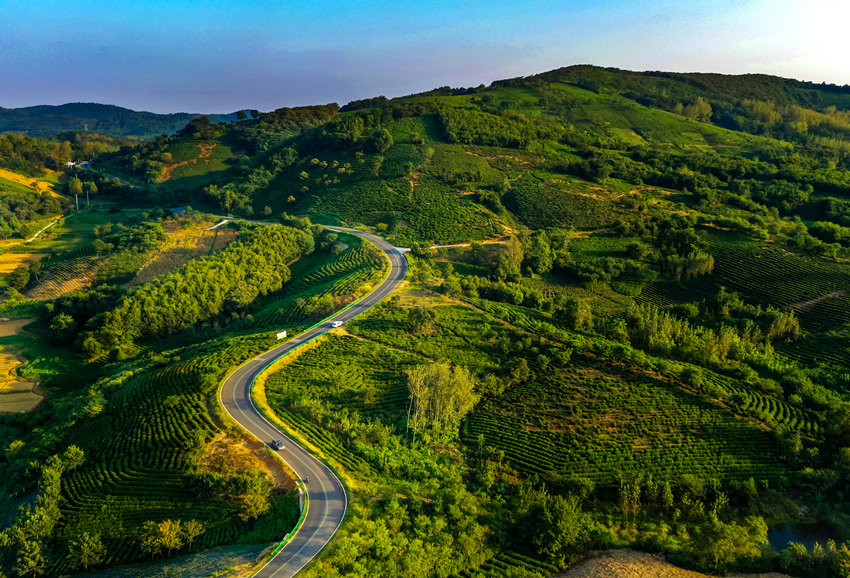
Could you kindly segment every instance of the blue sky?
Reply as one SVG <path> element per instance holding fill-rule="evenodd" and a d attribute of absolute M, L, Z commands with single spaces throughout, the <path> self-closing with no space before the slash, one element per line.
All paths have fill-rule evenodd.
<path fill-rule="evenodd" d="M 121 0 L 113 2 L 78 0 L 0 0 L 0 106 L 6 108 L 70 102 L 100 102 L 156 112 L 229 112 L 243 108 L 270 110 L 278 107 L 348 101 L 377 95 L 398 96 L 441 86 L 472 86 L 498 79 L 531 74 L 573 64 L 593 64 L 627 69 L 737 73 L 765 73 L 807 80 L 850 84 L 843 0 L 731 0 L 511 1 L 331 1 Z"/>

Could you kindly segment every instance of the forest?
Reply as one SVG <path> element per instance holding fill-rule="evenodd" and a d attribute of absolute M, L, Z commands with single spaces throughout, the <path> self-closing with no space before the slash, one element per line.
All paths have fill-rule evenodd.
<path fill-rule="evenodd" d="M 5 499 L 0 510 L 0 571 L 8 576 L 57 576 L 145 561 L 196 560 L 225 545 L 258 559 L 298 523 L 296 480 L 266 463 L 268 451 L 248 438 L 220 408 L 217 389 L 232 369 L 272 348 L 281 330 L 295 337 L 370 292 L 388 271 L 385 256 L 366 240 L 323 228 L 335 224 L 368 231 L 407 251 L 408 280 L 379 305 L 318 339 L 263 375 L 263 410 L 331 466 L 349 490 L 349 513 L 335 541 L 303 571 L 308 576 L 536 577 L 552 575 L 612 547 L 659 553 L 678 566 L 709 573 L 777 571 L 796 577 L 846 576 L 850 567 L 850 509 L 844 499 L 850 476 L 850 204 L 850 89 L 760 75 L 645 73 L 581 66 L 467 88 L 444 87 L 411 96 L 240 113 L 231 118 L 195 115 L 140 141 L 84 132 L 0 134 L 0 168 L 22 177 L 49 180 L 52 194 L 10 184 L 0 199 L 0 258 L 9 260 L 0 315 L 22 323 L 18 333 L 0 337 L 1 352 L 24 360 L 13 373 L 47 395 L 33 410 L 0 414 L 0 468 Z M 19 245 L 41 219 L 57 220 L 45 237 Z M 65 165 L 85 158 L 91 168 Z M 793 529 L 817 527 L 812 537 Z"/>

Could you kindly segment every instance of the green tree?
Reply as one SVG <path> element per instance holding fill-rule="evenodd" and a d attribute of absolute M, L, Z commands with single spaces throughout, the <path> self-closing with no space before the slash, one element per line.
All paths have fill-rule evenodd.
<path fill-rule="evenodd" d="M 586 301 L 573 297 L 566 300 L 555 312 L 555 317 L 559 322 L 563 323 L 573 330 L 580 330 L 591 331 L 593 327 L 593 318 L 590 304 Z"/>
<path fill-rule="evenodd" d="M 258 110 L 254 109 L 253 108 L 250 112 L 251 117 L 255 119 L 258 119 L 259 115 L 260 114 Z"/>
<path fill-rule="evenodd" d="M 30 272 L 27 266 L 23 265 L 20 265 L 15 268 L 9 276 L 9 282 L 10 286 L 19 291 L 20 291 L 26 286 L 30 279 Z"/>
<path fill-rule="evenodd" d="M 384 156 L 375 156 L 372 161 L 372 169 L 374 176 L 378 176 L 380 170 L 384 160 Z"/>
<path fill-rule="evenodd" d="M 241 502 L 242 506 L 240 511 L 239 516 L 243 521 L 247 521 L 251 519 L 255 519 L 270 509 L 270 505 L 264 496 L 257 492 L 250 492 L 241 497 Z"/>
<path fill-rule="evenodd" d="M 246 113 L 244 111 L 240 110 L 241 111 L 238 111 L 236 115 L 238 121 L 243 121 L 247 119 L 248 117 Z"/>
<path fill-rule="evenodd" d="M 114 245 L 110 243 L 106 243 L 100 239 L 96 239 L 93 243 L 96 253 L 96 255 L 98 258 L 100 254 L 111 251 L 114 247 Z"/>
<path fill-rule="evenodd" d="M 433 309 L 424 307 L 415 307 L 408 310 L 407 321 L 407 328 L 413 333 L 422 333 L 430 329 L 436 321 L 436 314 Z"/>
<path fill-rule="evenodd" d="M 28 539 L 21 542 L 16 556 L 13 570 L 18 577 L 36 577 L 46 572 L 47 568 L 47 561 L 42 543 L 38 540 L 34 539 Z"/>
<path fill-rule="evenodd" d="M 69 180 L 69 195 L 79 195 L 83 193 L 83 189 L 82 182 L 78 178 L 74 177 Z"/>
<path fill-rule="evenodd" d="M 35 277 L 38 282 L 40 270 L 41 272 L 42 264 L 38 259 L 29 263 L 28 268 L 31 275 Z"/>
<path fill-rule="evenodd" d="M 580 499 L 573 495 L 565 496 L 553 495 L 545 497 L 533 512 L 533 518 L 537 522 L 532 542 L 536 545 L 538 553 L 546 557 L 554 563 L 561 567 L 565 567 L 579 551 L 590 545 L 587 539 L 593 532 L 592 523 L 588 516 L 581 511 Z"/>
<path fill-rule="evenodd" d="M 379 129 L 372 134 L 368 142 L 368 148 L 373 151 L 379 153 L 385 153 L 394 145 L 394 139 L 387 129 Z"/>
<path fill-rule="evenodd" d="M 106 549 L 101 540 L 99 534 L 91 534 L 85 532 L 76 539 L 70 541 L 69 545 L 68 558 L 73 568 L 82 568 L 87 570 L 89 566 L 94 566 L 100 564 L 105 557 Z"/>

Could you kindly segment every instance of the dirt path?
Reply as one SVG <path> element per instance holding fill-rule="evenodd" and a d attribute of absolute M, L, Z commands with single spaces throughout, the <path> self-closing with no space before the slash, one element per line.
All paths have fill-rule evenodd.
<path fill-rule="evenodd" d="M 608 550 L 598 557 L 583 562 L 563 573 L 555 575 L 551 578 L 708 578 L 714 575 L 681 569 L 671 564 L 661 555 L 652 555 L 628 549 Z M 740 578 L 791 578 L 783 574 L 773 572 L 764 574 L 729 574 L 728 576 Z"/>
<path fill-rule="evenodd" d="M 839 290 L 824 295 L 812 300 L 799 302 L 788 305 L 788 307 L 803 312 L 809 311 L 822 302 L 835 298 L 841 297 L 847 294 L 848 290 Z"/>

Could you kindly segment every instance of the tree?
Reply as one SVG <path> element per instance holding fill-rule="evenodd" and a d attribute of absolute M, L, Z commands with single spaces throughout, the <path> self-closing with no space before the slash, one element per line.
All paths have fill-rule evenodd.
<path fill-rule="evenodd" d="M 408 310 L 407 323 L 408 329 L 413 333 L 422 333 L 430 329 L 436 320 L 436 314 L 433 309 L 422 307 L 415 307 Z"/>
<path fill-rule="evenodd" d="M 572 495 L 567 496 L 553 495 L 545 498 L 533 513 L 537 523 L 535 534 L 532 540 L 537 547 L 537 551 L 551 560 L 560 567 L 564 567 L 568 562 L 582 547 L 591 544 L 581 545 L 581 541 L 589 542 L 588 538 L 593 534 L 593 524 L 587 515 L 582 512 L 579 497 Z"/>
<path fill-rule="evenodd" d="M 201 535 L 205 530 L 203 523 L 193 519 L 183 523 L 182 530 L 182 539 L 186 544 L 188 549 L 190 549 L 194 539 Z"/>
<path fill-rule="evenodd" d="M 82 568 L 87 570 L 89 566 L 94 566 L 102 562 L 106 553 L 106 549 L 101 540 L 99 534 L 91 534 L 85 532 L 76 540 L 72 540 L 69 544 L 68 558 L 73 568 Z"/>
<path fill-rule="evenodd" d="M 506 254 L 508 261 L 512 267 L 518 270 L 522 263 L 524 256 L 524 251 L 521 243 L 515 235 L 511 235 L 506 244 Z"/>
<path fill-rule="evenodd" d="M 41 263 L 38 259 L 29 263 L 28 268 L 31 275 L 35 277 L 38 282 L 38 277 L 42 267 Z"/>
<path fill-rule="evenodd" d="M 21 291 L 26 286 L 30 279 L 30 272 L 27 266 L 23 265 L 19 265 L 9 276 L 9 283 L 15 290 Z"/>
<path fill-rule="evenodd" d="M 242 121 L 247 119 L 248 118 L 245 112 L 241 110 L 237 112 L 236 117 L 237 115 L 237 120 Z"/>
<path fill-rule="evenodd" d="M 76 322 L 73 317 L 63 312 L 54 317 L 50 324 L 50 330 L 56 333 L 57 341 L 62 341 L 74 334 L 74 330 L 76 327 Z"/>
<path fill-rule="evenodd" d="M 394 143 L 394 139 L 387 129 L 379 129 L 372 134 L 368 142 L 368 147 L 373 151 L 379 153 L 384 153 L 390 149 Z"/>
<path fill-rule="evenodd" d="M 87 360 L 91 360 L 99 358 L 105 353 L 103 345 L 92 335 L 89 335 L 83 342 L 82 350 Z"/>
<path fill-rule="evenodd" d="M 255 109 L 252 109 L 250 112 L 251 117 L 255 119 L 257 119 L 259 116 L 259 111 Z"/>
<path fill-rule="evenodd" d="M 555 311 L 555 317 L 558 321 L 567 325 L 570 329 L 591 331 L 593 327 L 593 320 L 591 308 L 588 302 L 573 297 L 568 299 L 564 302 L 563 306 Z"/>
<path fill-rule="evenodd" d="M 102 253 L 111 251 L 114 247 L 114 245 L 110 243 L 106 243 L 100 239 L 96 239 L 93 243 L 96 253 L 97 258 Z"/>
<path fill-rule="evenodd" d="M 272 215 L 273 212 L 270 206 L 265 206 L 263 210 L 263 212 L 264 216 L 268 217 Z"/>
<path fill-rule="evenodd" d="M 82 182 L 78 178 L 74 177 L 69 180 L 69 194 L 74 195 L 83 194 L 83 189 Z"/>
<path fill-rule="evenodd" d="M 379 173 L 381 167 L 384 160 L 384 156 L 375 156 L 372 161 L 372 170 L 374 175 L 377 176 Z"/>
<path fill-rule="evenodd" d="M 34 539 L 23 540 L 19 547 L 15 562 L 14 571 L 17 576 L 24 577 L 30 576 L 35 577 L 44 573 L 47 569 L 47 560 L 44 554 L 42 543 Z"/>
<path fill-rule="evenodd" d="M 242 508 L 240 512 L 239 517 L 244 521 L 257 518 L 268 510 L 270 506 L 264 496 L 257 492 L 250 492 L 243 496 L 241 500 L 242 504 Z"/>
<path fill-rule="evenodd" d="M 407 372 L 410 403 L 408 413 L 408 423 L 413 425 L 414 435 L 421 427 L 430 423 L 436 430 L 446 434 L 454 432 L 462 419 L 474 406 L 480 397 L 474 392 L 475 382 L 468 369 L 462 366 L 452 368 L 444 363 L 431 363 L 414 367 Z"/>

